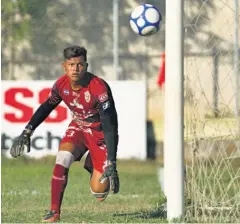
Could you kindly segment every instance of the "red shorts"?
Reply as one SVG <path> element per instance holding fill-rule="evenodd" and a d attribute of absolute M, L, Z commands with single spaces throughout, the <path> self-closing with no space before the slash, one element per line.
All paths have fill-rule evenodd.
<path fill-rule="evenodd" d="M 77 150 L 79 150 L 79 155 L 81 156 L 87 151 L 85 150 L 89 150 L 90 155 L 92 162 L 94 170 L 95 169 L 101 173 L 103 173 L 104 169 L 106 165 L 107 155 L 107 151 L 106 146 L 104 140 L 104 135 L 102 131 L 98 131 L 90 128 L 77 125 L 76 123 L 72 121 L 69 125 L 61 142 L 62 143 L 68 142 L 73 143 L 76 147 L 77 145 Z"/>

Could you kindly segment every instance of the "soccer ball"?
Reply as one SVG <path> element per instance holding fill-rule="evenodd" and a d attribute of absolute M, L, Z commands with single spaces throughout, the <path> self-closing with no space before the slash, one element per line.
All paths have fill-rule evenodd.
<path fill-rule="evenodd" d="M 153 5 L 149 4 L 142 4 L 134 9 L 131 14 L 130 19 L 130 25 L 132 30 L 136 33 L 142 36 L 147 36 L 152 35 L 158 32 L 159 31 L 162 19 L 162 17 L 159 10 Z"/>

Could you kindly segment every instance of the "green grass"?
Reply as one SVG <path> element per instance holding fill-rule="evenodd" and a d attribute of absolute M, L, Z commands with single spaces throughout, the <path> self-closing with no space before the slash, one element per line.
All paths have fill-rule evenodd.
<path fill-rule="evenodd" d="M 102 203 L 97 201 L 91 194 L 89 188 L 89 174 L 83 168 L 83 162 L 77 162 L 72 165 L 69 175 L 69 181 L 65 193 L 62 208 L 61 222 L 74 223 L 132 223 L 155 223 L 166 222 L 160 210 L 160 206 L 164 200 L 158 181 L 156 169 L 156 163 L 148 161 L 143 162 L 130 160 L 132 161 L 118 161 L 118 167 L 121 185 L 119 194 L 114 195 L 110 194 L 107 199 Z M 2 157 L 2 202 L 1 206 L 2 210 L 1 218 L 3 223 L 39 223 L 46 210 L 50 208 L 50 186 L 52 171 L 54 164 L 54 159 L 50 157 L 40 160 L 31 160 L 24 158 L 10 160 Z"/>

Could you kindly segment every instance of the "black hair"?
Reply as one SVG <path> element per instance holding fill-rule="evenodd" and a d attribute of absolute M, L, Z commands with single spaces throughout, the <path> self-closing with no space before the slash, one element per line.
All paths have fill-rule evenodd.
<path fill-rule="evenodd" d="M 63 54 L 65 59 L 67 60 L 73 57 L 85 56 L 84 57 L 86 62 L 87 60 L 87 50 L 83 47 L 79 47 L 81 46 L 73 45 L 75 46 L 68 47 L 64 49 Z"/>

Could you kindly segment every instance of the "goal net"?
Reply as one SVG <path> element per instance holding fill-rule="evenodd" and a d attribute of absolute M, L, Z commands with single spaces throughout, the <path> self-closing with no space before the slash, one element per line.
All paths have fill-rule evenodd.
<path fill-rule="evenodd" d="M 239 81 L 237 81 L 236 75 L 240 76 L 240 70 L 236 68 L 236 63 L 239 59 L 234 61 L 234 54 L 236 50 L 234 43 L 236 34 L 235 25 L 240 16 L 240 12 L 239 5 L 236 13 L 236 7 L 235 0 L 204 0 L 200 1 L 184 0 L 184 7 L 185 14 L 184 61 L 185 93 L 185 150 L 186 180 L 185 217 L 187 221 L 194 222 L 238 222 L 240 219 L 240 123 L 239 110 L 240 100 L 239 96 L 240 88 Z"/>

